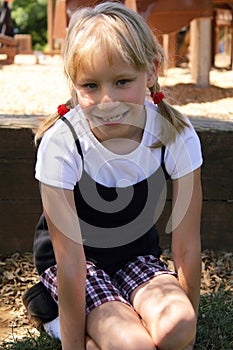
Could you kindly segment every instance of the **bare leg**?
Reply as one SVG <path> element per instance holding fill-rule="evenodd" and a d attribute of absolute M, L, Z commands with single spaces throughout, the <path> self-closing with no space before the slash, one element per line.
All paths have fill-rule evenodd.
<path fill-rule="evenodd" d="M 131 308 L 125 304 L 117 301 L 112 301 L 105 303 L 92 311 L 87 317 L 87 324 L 86 329 L 88 334 L 101 350 L 155 350 L 156 348 L 149 334 L 145 328 L 136 312 Z"/>
<path fill-rule="evenodd" d="M 188 298 L 175 277 L 168 274 L 164 274 L 154 278 L 150 281 L 145 283 L 133 291 L 131 297 L 131 301 L 135 309 L 142 318 L 156 346 L 161 350 L 179 350 L 190 349 L 189 345 L 195 337 L 196 327 L 196 316 L 193 308 Z"/>
<path fill-rule="evenodd" d="M 55 338 L 61 340 L 60 329 L 59 317 L 58 317 L 52 321 L 48 322 L 49 323 L 44 324 L 45 331 L 53 338 Z M 100 350 L 92 339 L 87 335 L 86 336 L 86 350 Z"/>

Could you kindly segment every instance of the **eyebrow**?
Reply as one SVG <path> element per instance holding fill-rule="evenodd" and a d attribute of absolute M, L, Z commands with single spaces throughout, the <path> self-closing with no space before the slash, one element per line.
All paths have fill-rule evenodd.
<path fill-rule="evenodd" d="M 126 72 L 123 72 L 119 74 L 113 76 L 114 80 L 118 80 L 124 78 L 131 78 L 135 77 L 136 71 L 135 73 L 131 72 L 124 71 Z M 95 75 L 94 73 L 92 77 L 92 75 L 86 75 L 82 77 L 77 76 L 76 80 L 79 81 L 94 81 L 98 80 Z"/>

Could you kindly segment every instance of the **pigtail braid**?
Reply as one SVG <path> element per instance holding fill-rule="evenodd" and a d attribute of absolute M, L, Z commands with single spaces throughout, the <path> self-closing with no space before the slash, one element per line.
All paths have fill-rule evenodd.
<path fill-rule="evenodd" d="M 38 147 L 39 144 L 45 132 L 55 124 L 55 122 L 61 118 L 61 115 L 57 112 L 51 115 L 44 119 L 43 119 L 38 128 L 36 131 L 34 141 L 35 146 Z M 70 109 L 74 108 L 73 100 L 71 99 L 65 103 L 66 108 L 70 110 Z"/>
<path fill-rule="evenodd" d="M 177 133 L 180 133 L 185 127 L 189 127 L 188 123 L 186 122 L 184 117 L 177 109 L 173 107 L 167 102 L 165 98 L 164 98 L 157 104 L 159 115 L 164 118 L 161 118 L 162 129 L 161 127 L 161 129 L 160 140 L 151 146 L 154 148 L 157 148 L 172 142 L 174 141 L 177 135 Z M 158 80 L 155 85 L 151 87 L 150 88 L 150 92 L 153 94 L 160 92 L 161 90 Z"/>

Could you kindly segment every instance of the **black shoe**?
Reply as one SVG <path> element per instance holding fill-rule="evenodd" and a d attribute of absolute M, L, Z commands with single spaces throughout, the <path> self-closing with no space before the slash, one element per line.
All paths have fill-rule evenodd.
<path fill-rule="evenodd" d="M 27 316 L 29 320 L 39 331 L 43 331 L 43 324 L 51 321 L 58 316 L 58 306 L 45 287 L 41 281 L 26 291 L 22 297 L 23 302 L 27 310 Z"/>

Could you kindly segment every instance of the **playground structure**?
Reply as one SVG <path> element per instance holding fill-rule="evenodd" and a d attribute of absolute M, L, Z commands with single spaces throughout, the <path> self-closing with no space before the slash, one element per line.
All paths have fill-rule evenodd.
<path fill-rule="evenodd" d="M 136 11 L 143 16 L 152 29 L 156 29 L 156 32 L 163 46 L 168 58 L 167 63 L 163 66 L 164 70 L 189 61 L 192 76 L 197 85 L 204 87 L 209 85 L 209 72 L 212 66 L 218 66 L 222 68 L 232 69 L 233 65 L 233 23 L 232 19 L 233 7 L 233 0 L 133 0 L 120 0 L 126 6 Z M 48 0 L 47 9 L 49 54 L 59 54 L 66 34 L 67 25 L 72 14 L 78 7 L 90 6 L 104 1 L 90 0 Z M 10 64 L 14 62 L 14 58 L 16 54 L 24 54 L 33 53 L 31 46 L 30 34 L 26 35 L 15 35 L 14 38 L 0 35 L 0 55 L 5 53 L 6 59 L 1 61 L 4 64 Z"/>
<path fill-rule="evenodd" d="M 6 55 L 6 57 L 3 62 L 5 63 L 3 64 L 13 64 L 15 55 L 18 53 L 18 45 L 17 41 L 13 38 L 9 36 L 2 34 L 0 34 L 0 54 Z"/>
<path fill-rule="evenodd" d="M 143 16 L 152 29 L 156 29 L 157 34 L 166 52 L 168 59 L 164 69 L 170 68 L 176 66 L 186 56 L 189 48 L 189 57 L 191 73 L 194 80 L 198 86 L 208 86 L 209 82 L 209 73 L 211 66 L 220 64 L 221 68 L 232 69 L 233 43 L 232 37 L 233 29 L 232 19 L 233 7 L 233 0 L 228 1 L 220 0 L 158 0 L 121 0 L 126 6 L 136 11 Z M 62 46 L 70 16 L 79 7 L 86 6 L 102 2 L 103 1 L 82 0 L 48 0 L 48 41 L 51 52 Z M 183 29 L 187 30 L 181 45 L 178 41 L 179 35 Z M 222 49 L 222 55 L 219 55 L 219 49 Z M 225 52 L 228 58 L 227 62 L 224 54 Z"/>

